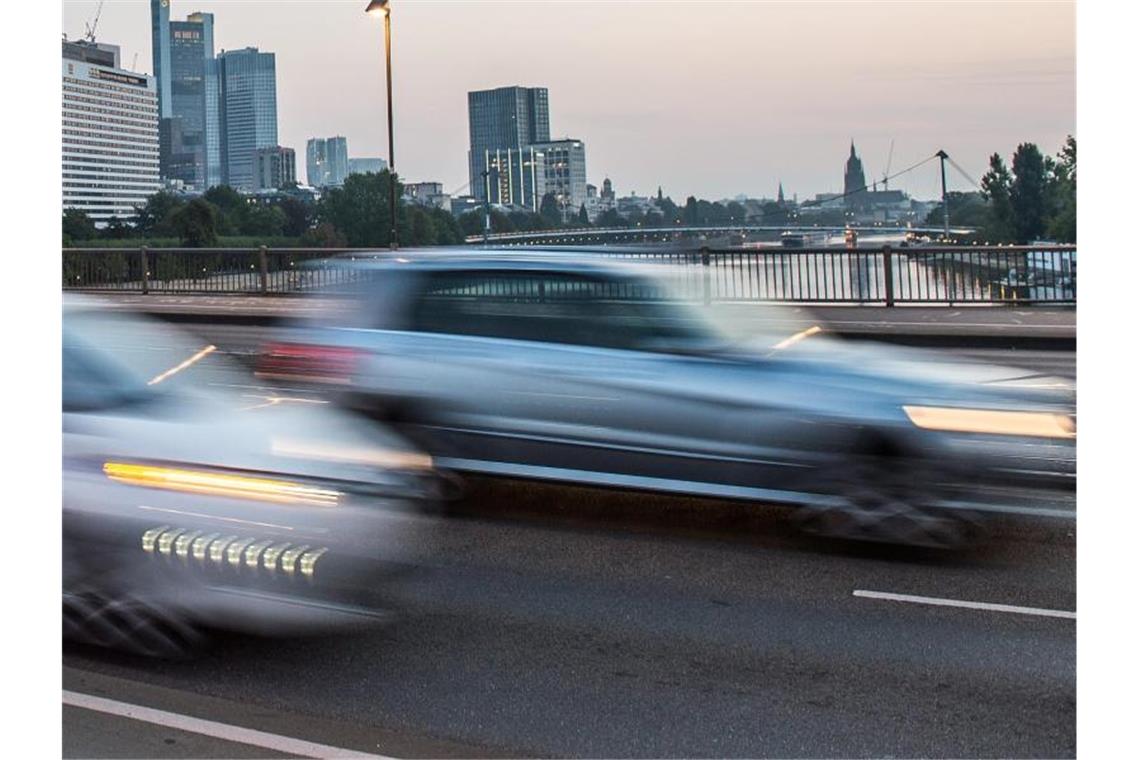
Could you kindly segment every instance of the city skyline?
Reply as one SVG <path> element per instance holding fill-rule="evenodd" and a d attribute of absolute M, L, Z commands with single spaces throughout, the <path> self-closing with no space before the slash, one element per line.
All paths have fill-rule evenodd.
<path fill-rule="evenodd" d="M 600 3 L 396 2 L 393 13 L 397 169 L 407 181 L 436 180 L 453 193 L 467 186 L 467 91 L 513 85 L 548 87 L 556 138 L 572 135 L 590 145 L 589 182 L 611 177 L 620 195 L 651 195 L 660 184 L 674 199 L 691 194 L 712 199 L 742 195 L 772 197 L 780 180 L 788 197 L 842 190 L 842 162 L 853 138 L 870 182 L 882 176 L 891 139 L 895 141 L 892 172 L 944 149 L 977 179 L 993 151 L 1008 157 L 1019 142 L 1034 142 L 1051 155 L 1075 129 L 1075 12 L 1073 3 L 937 4 L 864 4 L 704 3 L 697 12 L 687 3 Z M 265 24 L 265 3 L 236 0 L 194 3 L 172 0 L 172 19 L 199 11 L 215 14 L 216 50 L 256 46 L 278 54 L 279 144 L 301 151 L 310 136 L 344 133 L 360 155 L 385 155 L 382 25 L 364 15 L 362 1 L 274 4 L 275 24 Z M 149 3 L 123 1 L 104 6 L 98 39 L 122 46 L 124 67 L 151 74 Z M 97 7 L 95 0 L 67 0 L 63 31 L 76 39 Z M 891 184 L 921 198 L 938 195 L 938 173 L 932 167 Z M 510 49 L 473 42 L 469 30 L 487 22 L 512 40 Z M 1032 41 L 1007 35 L 1028 17 L 1034 22 Z M 574 9 L 573 34 L 550 38 Z M 955 176 L 950 189 L 969 190 L 967 182 Z"/>

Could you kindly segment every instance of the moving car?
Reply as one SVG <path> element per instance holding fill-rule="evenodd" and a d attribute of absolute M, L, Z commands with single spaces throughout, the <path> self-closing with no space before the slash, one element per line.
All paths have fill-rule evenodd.
<path fill-rule="evenodd" d="M 260 378 L 337 388 L 343 404 L 397 424 L 445 467 L 461 471 L 799 505 L 804 528 L 827 535 L 956 547 L 976 538 L 980 513 L 1013 510 L 1071 517 L 1075 431 L 1071 388 L 1058 381 L 1025 377 L 1025 371 L 933 363 L 923 353 L 839 342 L 782 309 L 752 305 L 719 307 L 692 302 L 692 271 L 681 265 L 664 268 L 610 256 L 474 250 L 443 254 L 419 253 L 356 262 L 354 284 L 329 302 L 327 313 L 266 348 L 258 368 Z"/>
<path fill-rule="evenodd" d="M 155 655 L 179 654 L 191 648 L 212 628 L 283 635 L 372 624 L 385 619 L 384 588 L 401 570 L 405 543 L 418 529 L 417 515 L 436 489 L 431 460 L 388 429 L 357 419 L 305 394 L 286 394 L 255 386 L 248 372 L 235 368 L 215 349 L 168 327 L 110 311 L 96 300 L 66 299 L 63 322 L 63 580 L 65 637 Z"/>

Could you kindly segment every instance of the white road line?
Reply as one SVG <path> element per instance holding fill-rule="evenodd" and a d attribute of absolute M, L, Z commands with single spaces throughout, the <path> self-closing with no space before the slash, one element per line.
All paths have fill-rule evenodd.
<path fill-rule="evenodd" d="M 383 760 L 394 760 L 382 756 L 320 744 L 260 731 L 216 722 L 70 691 L 64 689 L 62 702 L 66 705 L 122 717 L 228 741 L 310 758 L 367 758 Z"/>
<path fill-rule="evenodd" d="M 1057 618 L 1076 619 L 1076 613 L 1070 611 L 1025 607 L 990 603 L 966 601 L 920 596 L 861 590 L 854 590 L 853 595 L 857 597 L 875 599 L 922 604 L 963 608 Z"/>

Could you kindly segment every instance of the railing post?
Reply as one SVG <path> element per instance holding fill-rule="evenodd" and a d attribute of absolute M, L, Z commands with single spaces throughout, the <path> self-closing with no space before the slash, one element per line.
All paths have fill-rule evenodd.
<path fill-rule="evenodd" d="M 259 247 L 258 257 L 259 259 L 260 283 L 260 291 L 263 295 L 268 293 L 268 271 L 267 250 L 265 244 Z"/>
<path fill-rule="evenodd" d="M 885 245 L 882 252 L 883 258 L 883 266 L 885 285 L 885 305 L 892 308 L 895 304 L 895 299 L 893 279 L 893 264 L 891 248 L 889 245 Z"/>
<path fill-rule="evenodd" d="M 707 246 L 702 246 L 699 250 L 701 256 L 701 260 L 703 275 L 703 303 L 707 305 L 711 304 L 710 254 Z"/>
<path fill-rule="evenodd" d="M 140 247 L 141 281 L 141 291 L 144 296 L 149 293 L 149 264 L 148 249 L 145 245 Z"/>

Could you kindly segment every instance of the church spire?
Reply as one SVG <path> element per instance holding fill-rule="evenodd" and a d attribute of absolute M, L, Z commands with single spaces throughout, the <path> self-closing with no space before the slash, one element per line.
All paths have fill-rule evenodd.
<path fill-rule="evenodd" d="M 778 186 L 778 190 L 777 203 L 781 205 L 785 204 L 785 200 L 784 191 L 782 185 L 782 179 Z"/>

